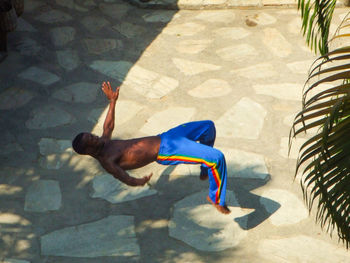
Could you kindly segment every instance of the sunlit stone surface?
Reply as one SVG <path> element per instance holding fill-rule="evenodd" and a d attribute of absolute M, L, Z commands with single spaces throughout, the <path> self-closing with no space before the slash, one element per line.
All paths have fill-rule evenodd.
<path fill-rule="evenodd" d="M 259 12 L 258 14 L 247 16 L 247 18 L 259 25 L 267 25 L 274 24 L 277 20 L 276 18 L 268 14 L 263 12 Z"/>
<path fill-rule="evenodd" d="M 147 196 L 155 194 L 157 191 L 149 188 L 148 186 L 138 187 L 132 187 L 128 186 L 115 178 L 109 174 L 103 174 L 95 177 L 92 183 L 93 192 L 90 196 L 93 198 L 101 198 L 106 200 L 111 203 L 115 204 L 116 203 L 120 203 L 141 198 Z"/>
<path fill-rule="evenodd" d="M 69 71 L 70 71 L 76 68 L 80 63 L 80 61 L 77 53 L 75 50 L 67 49 L 68 50 L 64 50 L 56 51 L 57 59 L 60 66 Z"/>
<path fill-rule="evenodd" d="M 166 26 L 163 30 L 163 33 L 171 35 L 191 36 L 192 36 L 200 32 L 205 29 L 205 26 L 197 23 L 189 22 L 188 23 L 182 24 L 170 24 Z"/>
<path fill-rule="evenodd" d="M 301 147 L 306 141 L 306 139 L 302 138 L 295 138 L 290 142 L 292 142 L 290 152 L 289 151 L 289 137 L 282 137 L 280 143 L 280 149 L 279 154 L 285 158 L 297 159 L 299 154 L 299 150 Z"/>
<path fill-rule="evenodd" d="M 215 32 L 219 37 L 232 39 L 233 40 L 237 40 L 242 39 L 250 35 L 252 33 L 247 30 L 241 27 L 225 27 L 217 30 Z"/>
<path fill-rule="evenodd" d="M 27 79 L 43 85 L 49 85 L 54 83 L 61 79 L 56 75 L 40 68 L 33 66 L 21 72 L 18 76 L 24 79 Z"/>
<path fill-rule="evenodd" d="M 272 54 L 278 57 L 284 58 L 289 56 L 291 54 L 292 50 L 292 46 L 278 30 L 274 28 L 266 28 L 262 31 L 264 32 L 263 42 L 267 48 L 268 49 L 272 52 Z"/>
<path fill-rule="evenodd" d="M 305 206 L 303 202 L 297 196 L 290 192 L 285 190 L 279 189 L 270 189 L 263 192 L 261 199 L 260 197 L 260 202 L 265 208 L 269 213 L 273 213 L 269 219 L 273 225 L 279 226 L 286 225 L 290 225 L 298 223 L 308 217 L 308 211 Z M 267 199 L 271 199 L 279 203 L 281 206 L 276 212 L 274 207 L 270 207 L 271 203 L 266 201 Z"/>
<path fill-rule="evenodd" d="M 59 126 L 67 124 L 69 124 L 75 121 L 75 118 L 67 112 L 61 109 L 56 106 L 49 106 L 45 105 L 43 106 L 35 109 L 31 112 L 31 116 L 29 120 L 26 121 L 26 124 L 27 128 L 32 129 L 45 129 Z"/>
<path fill-rule="evenodd" d="M 171 128 L 175 127 L 183 123 L 191 121 L 196 111 L 196 108 L 174 107 L 170 107 L 163 111 L 155 113 L 152 117 L 149 118 L 145 124 L 140 130 L 142 132 L 148 135 L 156 135 L 162 132 L 164 132 Z"/>
<path fill-rule="evenodd" d="M 250 99 L 246 97 L 244 97 L 237 103 L 231 108 L 227 111 L 216 121 L 217 135 L 219 137 L 229 137 L 238 138 L 255 139 L 259 138 L 260 133 L 263 126 L 265 117 L 267 112 L 261 105 Z"/>
<path fill-rule="evenodd" d="M 8 110 L 18 108 L 23 106 L 27 104 L 34 96 L 30 91 L 16 87 L 11 87 L 7 89 L 0 93 L 0 109 L 3 110 Z"/>
<path fill-rule="evenodd" d="M 75 39 L 76 30 L 72 27 L 56 27 L 58 28 L 53 28 L 50 33 L 51 33 L 51 37 L 52 41 L 55 46 L 63 46 Z"/>
<path fill-rule="evenodd" d="M 60 89 L 53 93 L 53 97 L 59 100 L 65 101 L 68 102 L 85 103 L 89 103 L 95 100 L 97 95 L 97 93 L 99 90 L 99 86 L 95 83 L 82 82 L 78 82 L 78 83 L 73 84 Z"/>
<path fill-rule="evenodd" d="M 256 93 L 270 96 L 283 100 L 291 100 L 300 101 L 302 96 L 302 90 L 303 86 L 302 84 L 294 83 L 278 83 L 274 84 L 253 85 L 253 87 Z"/>
<path fill-rule="evenodd" d="M 269 262 L 274 263 L 287 262 L 285 263 L 306 262 L 310 263 L 329 262 L 347 262 L 349 259 L 349 252 L 339 246 L 333 245 L 322 240 L 303 235 L 298 235 L 290 237 L 278 239 L 267 239 L 263 240 L 259 243 L 258 250 L 259 254 Z"/>
<path fill-rule="evenodd" d="M 120 216 L 109 216 L 103 219 L 94 222 L 66 228 L 52 232 L 41 237 L 41 251 L 42 255 L 73 257 L 85 257 L 90 258 L 106 256 L 136 256 L 140 255 L 140 250 L 135 233 L 134 226 L 134 217 L 132 216 L 118 215 Z"/>
<path fill-rule="evenodd" d="M 258 64 L 256 65 L 238 69 L 230 71 L 231 73 L 236 74 L 242 77 L 251 79 L 260 78 L 266 78 L 274 76 L 278 74 L 270 63 L 263 63 L 262 64 Z"/>
<path fill-rule="evenodd" d="M 59 140 L 51 138 L 42 138 L 39 142 L 39 150 L 41 155 L 39 159 L 39 163 L 41 167 L 48 169 L 58 169 L 62 167 L 69 159 L 72 155 L 71 140 Z"/>
<path fill-rule="evenodd" d="M 42 22 L 51 24 L 55 23 L 66 22 L 72 20 L 72 18 L 70 15 L 58 10 L 51 10 L 38 16 L 36 19 Z"/>
<path fill-rule="evenodd" d="M 293 73 L 304 74 L 306 77 L 311 66 L 313 62 L 312 60 L 306 60 L 304 61 L 298 61 L 290 63 L 287 64 L 287 66 Z"/>
<path fill-rule="evenodd" d="M 234 220 L 234 218 L 243 216 L 246 214 L 241 208 L 232 207 L 229 205 L 239 206 L 233 191 L 226 191 L 226 199 L 232 212 L 228 215 L 220 214 L 206 199 L 207 192 L 203 191 L 186 197 L 174 204 L 174 210 L 173 215 L 169 224 L 169 235 L 172 237 L 182 241 L 194 248 L 203 251 L 220 251 L 237 246 L 247 235 L 247 231 L 243 230 Z"/>
<path fill-rule="evenodd" d="M 230 61 L 240 61 L 245 60 L 249 57 L 252 57 L 257 55 L 258 54 L 256 50 L 253 46 L 246 44 L 239 44 L 241 45 L 236 45 L 230 46 L 217 50 L 216 52 L 223 60 Z"/>
<path fill-rule="evenodd" d="M 195 62 L 178 58 L 173 58 L 172 60 L 176 67 L 184 74 L 188 76 L 192 76 L 200 73 L 208 71 L 218 70 L 222 67 L 216 65 L 204 63 Z"/>
<path fill-rule="evenodd" d="M 194 97 L 201 98 L 205 98 L 218 97 L 226 95 L 232 91 L 230 86 L 226 81 L 218 79 L 209 79 L 193 89 L 188 91 L 188 94 Z"/>
<path fill-rule="evenodd" d="M 217 11 L 216 9 L 215 11 L 209 10 L 205 10 L 207 11 L 203 11 L 194 18 L 209 22 L 213 22 L 228 23 L 232 22 L 235 18 L 235 13 L 231 10 L 221 10 Z"/>
<path fill-rule="evenodd" d="M 181 53 L 194 54 L 200 53 L 202 51 L 209 46 L 210 42 L 211 44 L 213 40 L 207 39 L 202 39 L 198 40 L 184 40 L 179 43 L 176 47 L 176 50 Z"/>
<path fill-rule="evenodd" d="M 25 260 L 13 259 L 6 258 L 1 262 L 4 263 L 30 263 L 30 262 Z"/>
<path fill-rule="evenodd" d="M 32 183 L 28 189 L 25 199 L 25 203 L 24 210 L 32 212 L 42 212 L 58 210 L 61 206 L 61 201 L 62 197 L 58 181 L 50 180 L 39 180 Z"/>

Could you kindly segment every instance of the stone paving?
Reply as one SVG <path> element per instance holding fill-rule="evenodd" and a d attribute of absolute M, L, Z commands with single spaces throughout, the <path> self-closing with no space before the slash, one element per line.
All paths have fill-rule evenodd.
<path fill-rule="evenodd" d="M 277 262 L 349 262 L 350 255 L 334 235 L 333 239 L 314 222 L 314 211 L 310 216 L 304 205 L 299 184 L 293 180 L 298 147 L 307 137 L 298 138 L 288 158 L 287 151 L 289 131 L 294 114 L 301 108 L 301 92 L 308 68 L 315 57 L 305 45 L 300 33 L 300 20 L 295 8 L 233 10 L 159 10 L 141 9 L 120 0 L 58 0 L 50 2 L 42 0 L 28 0 L 16 31 L 9 34 L 9 53 L 0 66 L 0 119 L 3 135 L 1 142 L 0 171 L 0 261 L 13 263 L 86 262 L 248 262 L 252 263 Z M 180 123 L 194 120 L 211 119 L 217 124 L 217 140 L 215 146 L 225 153 L 228 166 L 228 205 L 233 212 L 228 216 L 218 213 L 205 199 L 208 183 L 199 180 L 199 167 L 194 165 L 162 166 L 155 164 L 129 172 L 133 177 L 154 173 L 150 186 L 135 188 L 125 186 L 108 174 L 92 158 L 76 155 L 71 148 L 71 140 L 79 131 L 90 131 L 101 135 L 107 102 L 100 89 L 101 81 L 110 80 L 114 86 L 121 85 L 120 98 L 116 107 L 116 126 L 112 137 L 121 139 L 157 134 Z M 334 16 L 336 25 L 348 10 L 338 8 Z"/>

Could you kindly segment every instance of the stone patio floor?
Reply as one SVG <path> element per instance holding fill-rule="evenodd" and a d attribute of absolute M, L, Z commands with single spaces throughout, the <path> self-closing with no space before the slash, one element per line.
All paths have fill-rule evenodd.
<path fill-rule="evenodd" d="M 126 262 L 192 262 L 278 263 L 282 262 L 337 263 L 350 261 L 350 254 L 334 235 L 333 239 L 315 223 L 314 210 L 310 215 L 304 204 L 299 183 L 293 180 L 298 148 L 308 137 L 297 138 L 288 157 L 288 136 L 293 118 L 301 107 L 302 88 L 310 65 L 316 57 L 306 46 L 300 33 L 301 21 L 295 8 L 269 8 L 210 10 L 166 10 L 142 9 L 119 0 L 58 0 L 54 1 L 26 0 L 24 15 L 18 21 L 17 31 L 8 34 L 9 55 L 0 63 L 0 122 L 2 133 L 0 163 L 0 261 L 5 262 L 59 263 Z M 217 135 L 215 147 L 224 152 L 228 166 L 228 205 L 233 212 L 228 216 L 219 214 L 205 199 L 209 184 L 199 180 L 199 167 L 190 165 L 166 166 L 155 164 L 130 172 L 134 177 L 154 173 L 150 186 L 133 188 L 125 186 L 108 174 L 91 158 L 74 154 L 70 142 L 79 131 L 89 131 L 101 135 L 107 102 L 100 88 L 101 83 L 108 80 L 115 86 L 122 85 L 116 109 L 116 123 L 113 137 L 121 139 L 158 134 L 181 123 L 195 120 L 210 119 L 216 123 Z M 337 7 L 332 32 L 348 10 Z"/>

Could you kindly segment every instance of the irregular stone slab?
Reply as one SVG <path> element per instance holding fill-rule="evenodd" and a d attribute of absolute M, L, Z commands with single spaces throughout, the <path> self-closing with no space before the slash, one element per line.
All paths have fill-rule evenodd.
<path fill-rule="evenodd" d="M 21 72 L 18 76 L 21 78 L 30 80 L 43 85 L 51 85 L 61 79 L 56 75 L 47 71 L 34 66 L 31 67 Z"/>
<path fill-rule="evenodd" d="M 178 24 L 169 24 L 163 29 L 163 33 L 170 35 L 190 36 L 192 36 L 204 30 L 205 28 L 205 26 L 197 23 L 188 22 L 190 23 Z"/>
<path fill-rule="evenodd" d="M 296 159 L 298 158 L 299 154 L 299 150 L 301 147 L 306 141 L 306 139 L 302 138 L 294 138 L 292 141 L 292 146 L 289 154 L 288 156 L 289 148 L 289 138 L 287 137 L 282 137 L 280 143 L 280 149 L 279 154 L 285 158 Z"/>
<path fill-rule="evenodd" d="M 118 112 L 118 121 L 117 121 L 119 125 L 123 124 L 132 119 L 143 109 L 143 106 L 133 101 L 123 100 L 118 100 L 118 102 L 116 105 L 116 112 Z M 108 111 L 108 107 L 105 107 L 101 108 L 93 109 L 90 113 L 88 117 L 88 120 L 100 127 L 103 128 L 104 121 L 106 117 Z"/>
<path fill-rule="evenodd" d="M 25 20 L 23 18 L 19 17 L 18 19 L 17 17 L 17 26 L 16 31 L 25 32 L 23 31 L 28 32 L 37 32 L 37 30 L 29 23 Z"/>
<path fill-rule="evenodd" d="M 18 225 L 23 226 L 30 226 L 31 224 L 31 222 L 26 219 L 25 218 L 20 216 L 16 214 L 8 213 L 1 213 L 0 216 L 0 224 L 8 224 L 9 226 L 13 225 L 14 226 Z M 2 228 L 0 231 L 3 230 Z"/>
<path fill-rule="evenodd" d="M 235 105 L 216 121 L 217 132 L 217 136 L 220 137 L 246 138 L 247 139 L 258 139 L 263 126 L 264 122 L 267 112 L 261 105 L 250 99 L 246 97 L 244 97 Z"/>
<path fill-rule="evenodd" d="M 266 13 L 262 12 L 260 14 L 260 12 L 254 15 L 247 16 L 247 20 L 248 18 L 251 22 L 252 21 L 258 25 L 263 25 L 263 26 L 272 24 L 276 23 L 277 19 L 274 17 Z"/>
<path fill-rule="evenodd" d="M 215 31 L 215 35 L 216 33 L 218 37 L 227 38 L 234 40 L 237 40 L 242 39 L 250 35 L 251 33 L 251 32 L 241 27 L 225 27 L 218 29 Z"/>
<path fill-rule="evenodd" d="M 170 21 L 171 21 L 175 14 L 175 12 L 173 11 L 167 11 L 157 10 L 155 12 L 143 15 L 142 17 L 144 20 L 145 21 L 151 23 L 159 22 L 166 23 Z"/>
<path fill-rule="evenodd" d="M 76 51 L 74 50 L 68 49 L 66 50 L 56 51 L 57 59 L 60 66 L 69 71 L 73 70 L 73 69 L 77 68 L 80 63 L 80 60 Z"/>
<path fill-rule="evenodd" d="M 266 166 L 265 160 L 263 155 L 257 154 L 252 152 L 248 152 L 236 149 L 224 148 L 220 147 L 220 150 L 224 153 L 227 165 L 228 176 L 231 177 L 241 178 L 248 179 L 259 179 L 267 181 L 270 177 L 268 170 Z"/>
<path fill-rule="evenodd" d="M 293 20 L 292 18 L 290 22 L 289 22 L 287 27 L 289 32 L 296 35 L 300 35 L 302 31 L 302 19 L 301 21 L 300 17 L 295 17 Z"/>
<path fill-rule="evenodd" d="M 140 130 L 142 132 L 149 135 L 155 135 L 177 126 L 183 123 L 190 122 L 196 111 L 196 108 L 174 107 L 170 107 L 163 111 L 155 113 L 152 117 L 149 118 L 145 124 Z"/>
<path fill-rule="evenodd" d="M 106 19 L 102 17 L 92 16 L 87 16 L 81 20 L 81 22 L 85 27 L 88 30 L 93 33 L 94 32 L 101 30 L 104 27 L 110 24 Z"/>
<path fill-rule="evenodd" d="M 204 63 L 193 62 L 189 60 L 186 60 L 178 58 L 173 58 L 172 60 L 176 67 L 183 73 L 188 76 L 191 76 L 208 71 L 218 70 L 222 67 L 216 65 Z"/>
<path fill-rule="evenodd" d="M 305 74 L 305 76 L 307 75 L 311 66 L 313 62 L 312 60 L 306 60 L 304 61 L 297 61 L 292 63 L 288 63 L 287 66 L 293 73 L 301 74 Z"/>
<path fill-rule="evenodd" d="M 39 52 L 41 50 L 41 46 L 34 40 L 29 38 L 26 38 L 22 39 L 17 43 L 16 44 L 16 50 L 18 50 L 19 51 L 21 55 L 32 56 L 36 56 Z"/>
<path fill-rule="evenodd" d="M 3 262 L 2 260 L 2 263 L 30 263 L 29 261 L 23 260 L 13 259 L 5 258 Z"/>
<path fill-rule="evenodd" d="M 89 66 L 92 68 L 106 75 L 116 79 L 123 83 L 123 86 L 131 87 L 144 96 L 148 98 L 160 98 L 164 96 L 173 90 L 178 87 L 179 83 L 176 79 L 171 78 L 157 73 L 143 68 L 137 65 L 132 66 L 134 65 L 127 61 L 120 61 L 116 62 L 112 61 L 103 61 L 95 61 Z"/>
<path fill-rule="evenodd" d="M 264 32 L 263 42 L 268 49 L 276 56 L 284 58 L 284 57 L 288 57 L 291 53 L 292 49 L 291 45 L 285 38 L 277 29 L 273 28 L 266 28 L 262 31 Z"/>
<path fill-rule="evenodd" d="M 50 24 L 54 23 L 58 23 L 65 22 L 72 20 L 72 18 L 70 15 L 58 10 L 51 10 L 49 11 L 44 13 L 35 18 L 42 22 Z"/>
<path fill-rule="evenodd" d="M 181 53 L 194 54 L 200 53 L 202 51 L 209 46 L 210 42 L 211 44 L 213 40 L 207 39 L 203 39 L 199 40 L 186 40 L 182 41 L 176 46 L 176 50 Z"/>
<path fill-rule="evenodd" d="M 120 48 L 122 47 L 122 43 L 121 40 L 109 39 L 84 39 L 83 42 L 87 49 L 88 53 L 92 54 L 96 54 L 98 55 L 103 53 L 115 49 L 116 47 Z"/>
<path fill-rule="evenodd" d="M 228 0 L 227 3 L 228 7 L 236 7 L 249 6 L 253 6 L 255 7 L 260 5 L 261 4 L 261 0 Z"/>
<path fill-rule="evenodd" d="M 267 212 L 272 213 L 269 219 L 273 225 L 278 226 L 295 224 L 307 218 L 308 218 L 308 211 L 305 207 L 303 202 L 294 194 L 288 191 L 280 189 L 269 189 L 262 194 L 260 199 L 260 203 L 264 206 Z M 271 199 L 279 203 L 281 206 L 276 212 L 275 206 L 271 207 L 269 206 L 273 203 L 267 201 L 267 199 Z"/>
<path fill-rule="evenodd" d="M 128 38 L 133 38 L 142 34 L 146 32 L 146 28 L 143 27 L 136 24 L 129 23 L 127 22 L 123 22 L 113 26 L 113 30 L 114 29 L 124 36 Z"/>
<path fill-rule="evenodd" d="M 260 78 L 267 78 L 272 77 L 278 74 L 274 69 L 274 68 L 271 64 L 267 63 L 261 63 L 263 64 L 258 64 L 253 66 L 245 67 L 247 68 L 242 68 L 235 70 L 230 71 L 230 73 L 233 73 L 245 78 L 253 79 Z"/>
<path fill-rule="evenodd" d="M 206 10 L 204 11 L 203 11 L 195 17 L 197 19 L 213 23 L 217 22 L 220 23 L 228 23 L 232 22 L 235 18 L 235 13 L 231 10 L 216 10 L 214 11 L 210 10 Z"/>
<path fill-rule="evenodd" d="M 193 89 L 188 91 L 188 94 L 194 97 L 201 98 L 205 98 L 220 97 L 229 94 L 232 90 L 230 86 L 226 81 L 218 79 L 209 79 Z"/>
<path fill-rule="evenodd" d="M 89 258 L 105 256 L 140 256 L 140 249 L 137 243 L 134 227 L 134 216 L 129 216 L 121 215 L 119 216 L 109 216 L 103 219 L 94 222 L 66 228 L 50 233 L 41 237 L 41 249 L 42 255 L 73 257 L 85 257 Z"/>
<path fill-rule="evenodd" d="M 230 61 L 241 61 L 246 59 L 249 57 L 257 56 L 259 54 L 258 53 L 254 47 L 250 45 L 246 44 L 241 44 L 239 45 L 230 46 L 217 50 L 216 52 L 223 60 Z"/>
<path fill-rule="evenodd" d="M 24 210 L 30 212 L 43 212 L 59 210 L 61 206 L 61 202 L 62 198 L 60 189 L 58 181 L 50 180 L 39 180 L 32 183 L 29 187 L 27 193 L 25 197 L 25 201 Z"/>
<path fill-rule="evenodd" d="M 318 239 L 303 235 L 300 235 L 291 237 L 279 239 L 266 239 L 260 242 L 258 249 L 259 255 L 272 263 L 277 263 L 284 262 L 288 263 L 301 262 L 315 263 L 324 262 L 345 262 L 349 261 L 349 252 L 343 247 L 334 245 Z"/>
<path fill-rule="evenodd" d="M 141 198 L 143 197 L 152 195 L 157 193 L 157 191 L 149 188 L 148 186 L 140 187 L 131 187 L 114 178 L 112 175 L 106 174 L 95 177 L 92 183 L 93 193 L 89 195 L 93 198 L 100 198 L 104 199 L 113 204 L 120 203 Z"/>
<path fill-rule="evenodd" d="M 303 88 L 301 84 L 293 83 L 281 83 L 277 84 L 273 84 L 253 85 L 253 87 L 256 93 L 270 96 L 283 100 L 291 100 L 300 101 L 302 96 L 302 88 Z"/>
<path fill-rule="evenodd" d="M 82 12 L 86 12 L 90 10 L 89 9 L 82 7 L 77 4 L 74 1 L 70 0 L 56 0 L 56 3 L 61 6 L 74 10 Z"/>
<path fill-rule="evenodd" d="M 101 12 L 113 18 L 115 18 L 120 19 L 126 15 L 128 10 L 129 10 L 129 6 L 124 4 L 108 4 L 102 3 L 98 5 Z"/>
<path fill-rule="evenodd" d="M 0 110 L 7 110 L 19 108 L 27 104 L 34 96 L 35 95 L 25 89 L 17 88 L 19 87 L 10 87 L 0 93 Z"/>
<path fill-rule="evenodd" d="M 56 106 L 49 106 L 45 105 L 47 106 L 42 106 L 32 111 L 30 119 L 26 121 L 26 127 L 30 129 L 44 129 L 51 128 L 72 123 L 75 121 L 75 118 L 71 115 L 65 111 L 61 109 Z"/>
<path fill-rule="evenodd" d="M 0 196 L 10 196 L 14 197 L 19 195 L 23 190 L 23 188 L 19 186 L 4 184 L 0 184 Z"/>
<path fill-rule="evenodd" d="M 239 208 L 233 208 L 229 207 L 232 212 L 228 215 L 224 215 L 219 212 L 211 205 L 206 200 L 207 191 L 203 191 L 191 195 L 176 203 L 175 202 L 173 215 L 169 224 L 169 235 L 174 238 L 182 241 L 198 250 L 205 251 L 221 251 L 228 248 L 236 247 L 247 235 L 247 231 L 244 231 L 234 220 L 235 217 L 240 217 L 246 214 Z M 231 190 L 226 192 L 227 203 L 231 205 L 239 206 L 235 196 Z"/>
<path fill-rule="evenodd" d="M 71 140 L 59 140 L 51 138 L 42 138 L 39 143 L 39 149 L 42 156 L 39 158 L 39 162 L 40 166 L 46 169 L 60 169 L 63 165 L 67 163 L 72 155 L 73 149 L 72 151 Z"/>
<path fill-rule="evenodd" d="M 53 97 L 59 100 L 65 101 L 68 102 L 89 103 L 93 102 L 96 98 L 98 90 L 99 92 L 99 87 L 96 83 L 80 82 L 65 87 L 56 91 L 53 93 Z"/>
<path fill-rule="evenodd" d="M 74 40 L 76 32 L 74 28 L 72 27 L 56 27 L 58 28 L 54 28 L 50 31 L 52 43 L 56 46 L 63 46 L 72 41 L 73 40 Z"/>

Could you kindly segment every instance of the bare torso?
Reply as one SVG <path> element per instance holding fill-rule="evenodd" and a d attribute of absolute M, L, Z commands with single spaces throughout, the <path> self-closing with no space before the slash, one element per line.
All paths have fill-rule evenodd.
<path fill-rule="evenodd" d="M 158 155 L 161 140 L 159 136 L 151 136 L 147 137 L 125 140 L 107 140 L 100 155 L 98 159 L 103 167 L 107 159 L 113 159 L 114 164 L 118 166 L 124 170 L 136 169 L 144 166 L 156 160 Z"/>

